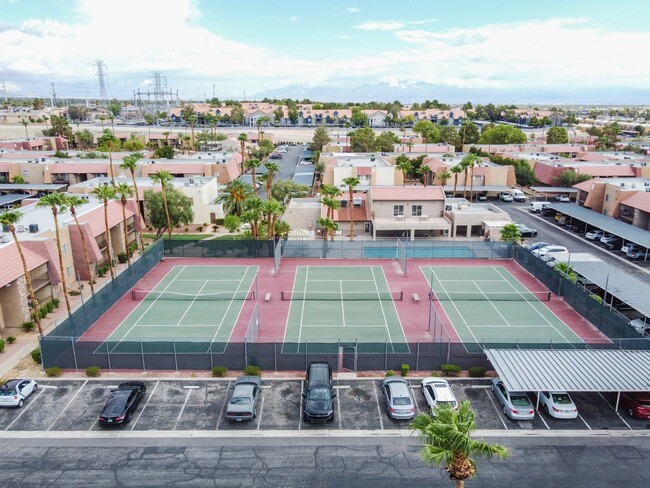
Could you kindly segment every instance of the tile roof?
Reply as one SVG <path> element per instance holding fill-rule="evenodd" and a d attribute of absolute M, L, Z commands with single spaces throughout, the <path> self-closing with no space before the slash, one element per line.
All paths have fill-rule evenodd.
<path fill-rule="evenodd" d="M 439 200 L 445 200 L 445 196 L 443 190 L 440 186 L 430 186 L 426 187 L 420 186 L 407 186 L 403 187 L 371 187 L 371 196 L 372 200 L 378 201 L 382 200 L 387 201 L 416 201 Z"/>
<path fill-rule="evenodd" d="M 80 222 L 84 222 L 88 224 L 90 228 L 91 234 L 95 237 L 101 234 L 105 233 L 104 210 L 103 211 L 103 205 L 79 216 Z M 121 204 L 116 201 L 111 201 L 108 206 L 108 217 L 109 229 L 122 222 L 122 211 Z M 135 214 L 127 207 L 126 210 L 126 215 L 127 219 Z"/>
<path fill-rule="evenodd" d="M 0 286 L 5 286 L 20 277 L 24 275 L 22 264 L 18 251 L 15 244 L 12 239 L 10 244 L 0 246 L 0 262 L 4 263 L 0 269 Z M 41 265 L 47 262 L 46 258 L 38 254 L 27 249 L 23 245 L 22 249 L 27 265 L 28 270 L 32 270 Z"/>
<path fill-rule="evenodd" d="M 50 174 L 63 174 L 104 173 L 110 172 L 108 168 L 109 164 L 108 159 L 106 162 L 84 163 L 79 162 L 63 163 L 56 163 L 48 165 L 48 170 Z"/>
<path fill-rule="evenodd" d="M 622 201 L 621 203 L 625 205 L 645 212 L 650 213 L 650 192 L 640 191 L 633 194 L 629 197 Z"/>
<path fill-rule="evenodd" d="M 613 165 L 609 164 L 607 165 L 579 166 L 579 174 L 587 174 L 594 177 L 601 176 L 607 177 L 616 176 L 628 176 L 632 177 L 636 176 L 633 168 L 626 165 Z"/>
<path fill-rule="evenodd" d="M 584 191 L 588 192 L 592 189 L 592 185 L 596 184 L 597 183 L 602 183 L 602 181 L 597 179 L 591 179 L 579 183 L 572 186 L 574 188 Z"/>

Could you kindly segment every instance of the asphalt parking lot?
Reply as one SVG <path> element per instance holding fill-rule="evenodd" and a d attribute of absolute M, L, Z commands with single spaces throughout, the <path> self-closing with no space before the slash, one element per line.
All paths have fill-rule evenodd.
<path fill-rule="evenodd" d="M 394 421 L 387 416 L 380 379 L 336 380 L 335 418 L 332 423 L 321 425 L 307 424 L 301 418 L 303 380 L 263 380 L 257 418 L 250 422 L 232 423 L 225 419 L 225 408 L 235 380 L 187 380 L 146 381 L 147 391 L 131 422 L 123 429 L 132 431 L 215 430 L 315 430 L 324 429 L 389 431 L 399 429 L 408 429 L 408 421 Z M 0 424 L 5 431 L 87 431 L 104 430 L 98 424 L 97 419 L 111 391 L 120 382 L 113 380 L 50 380 L 39 383 L 39 390 L 29 397 L 22 409 L 0 409 Z M 595 393 L 572 393 L 579 412 L 579 418 L 571 420 L 557 420 L 541 412 L 531 421 L 513 421 L 503 414 L 496 398 L 485 380 L 451 380 L 452 389 L 458 401 L 469 400 L 477 416 L 477 428 L 483 430 L 561 430 L 638 430 L 650 428 L 650 421 L 631 418 L 624 413 L 614 411 L 615 396 Z M 419 387 L 419 380 L 413 378 L 410 382 L 418 413 L 427 411 L 426 403 Z M 536 396 L 530 393 L 531 401 L 536 402 Z"/>

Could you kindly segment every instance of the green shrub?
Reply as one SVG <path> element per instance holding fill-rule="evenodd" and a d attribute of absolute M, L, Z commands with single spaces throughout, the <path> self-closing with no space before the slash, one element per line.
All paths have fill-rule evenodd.
<path fill-rule="evenodd" d="M 431 374 L 432 377 L 439 377 L 442 375 L 439 372 L 435 371 L 434 370 Z"/>
<path fill-rule="evenodd" d="M 480 378 L 485 376 L 487 371 L 487 368 L 483 366 L 473 366 L 475 367 L 470 367 L 468 371 L 469 372 L 469 376 L 475 378 Z"/>
<path fill-rule="evenodd" d="M 196 230 L 198 231 L 196 232 L 202 232 L 203 230 L 203 226 L 198 226 Z"/>
<path fill-rule="evenodd" d="M 110 268 L 108 265 L 106 265 L 102 267 L 103 273 L 106 274 L 109 272 Z"/>
<path fill-rule="evenodd" d="M 6 340 L 7 342 L 7 343 L 11 344 L 15 343 L 16 339 L 14 336 L 8 336 Z"/>
<path fill-rule="evenodd" d="M 457 365 L 451 364 L 441 364 L 440 368 L 444 376 L 458 376 L 461 371 L 461 367 Z"/>
<path fill-rule="evenodd" d="M 86 368 L 86 376 L 91 377 L 96 377 L 100 376 L 101 372 L 100 367 L 96 366 L 90 366 Z"/>
<path fill-rule="evenodd" d="M 26 321 L 21 324 L 21 329 L 22 327 L 23 331 L 28 332 L 32 331 L 36 326 L 35 322 L 33 321 Z"/>
<path fill-rule="evenodd" d="M 48 312 L 47 309 L 47 307 L 41 307 L 39 310 L 39 318 L 42 319 L 46 317 Z"/>
<path fill-rule="evenodd" d="M 47 377 L 57 377 L 61 376 L 62 372 L 61 368 L 57 366 L 51 366 L 53 367 L 46 368 L 45 372 Z"/>
<path fill-rule="evenodd" d="M 47 309 L 48 313 L 50 313 L 54 311 L 54 304 L 50 301 L 51 302 L 47 302 L 45 306 Z"/>
<path fill-rule="evenodd" d="M 228 370 L 226 367 L 220 366 L 216 366 L 212 368 L 212 375 L 215 377 L 223 377 L 227 375 Z"/>
<path fill-rule="evenodd" d="M 36 348 L 31 352 L 31 356 L 35 363 L 37 364 L 41 364 L 42 360 L 41 356 L 41 352 L 40 348 Z"/>
<path fill-rule="evenodd" d="M 60 300 L 57 298 L 53 298 L 52 300 L 52 304 L 53 304 L 55 308 L 58 308 L 60 304 Z"/>
<path fill-rule="evenodd" d="M 260 376 L 261 374 L 261 368 L 256 366 L 251 365 L 244 367 L 244 374 L 247 375 L 256 376 Z"/>
<path fill-rule="evenodd" d="M 602 304 L 602 297 L 599 297 L 601 296 L 595 294 L 591 294 L 590 297 L 597 302 L 597 303 Z"/>
<path fill-rule="evenodd" d="M 401 371 L 401 375 L 404 377 L 408 376 L 410 368 L 411 367 L 407 364 L 401 364 L 400 371 Z"/>
<path fill-rule="evenodd" d="M 127 262 L 127 253 L 123 252 L 121 252 L 117 254 L 118 262 L 121 264 L 123 264 Z"/>
<path fill-rule="evenodd" d="M 5 347 L 5 343 L 4 339 L 1 339 L 0 337 L 0 353 L 4 351 Z"/>
<path fill-rule="evenodd" d="M 103 277 L 105 273 L 104 274 L 103 268 L 99 268 L 97 271 L 97 276 L 101 278 L 102 277 Z"/>
<path fill-rule="evenodd" d="M 394 370 L 390 369 L 391 370 L 386 371 L 386 377 L 390 377 L 395 375 L 395 374 Z"/>

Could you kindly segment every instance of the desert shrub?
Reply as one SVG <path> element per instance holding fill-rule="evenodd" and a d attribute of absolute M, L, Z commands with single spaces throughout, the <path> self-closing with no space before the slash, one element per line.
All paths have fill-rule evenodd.
<path fill-rule="evenodd" d="M 392 369 L 387 371 L 386 372 L 386 377 L 390 377 L 395 375 L 394 369 L 393 371 Z"/>
<path fill-rule="evenodd" d="M 198 231 L 196 232 L 202 232 L 204 228 L 203 226 L 198 226 L 196 230 Z"/>
<path fill-rule="evenodd" d="M 54 304 L 50 301 L 51 302 L 47 302 L 45 306 L 47 309 L 48 313 L 50 313 L 54 311 Z"/>
<path fill-rule="evenodd" d="M 57 377 L 61 376 L 62 372 L 63 372 L 61 368 L 57 366 L 51 366 L 53 367 L 46 368 L 45 372 L 47 377 Z"/>
<path fill-rule="evenodd" d="M 86 368 L 86 376 L 91 377 L 96 377 L 100 376 L 101 372 L 100 367 L 96 366 L 90 366 Z"/>
<path fill-rule="evenodd" d="M 461 367 L 457 365 L 451 364 L 441 364 L 441 368 L 440 368 L 444 376 L 458 376 L 461 371 Z"/>
<path fill-rule="evenodd" d="M 470 367 L 468 371 L 469 372 L 469 376 L 475 378 L 480 378 L 485 376 L 487 371 L 487 368 L 483 366 L 473 366 L 475 367 Z"/>
<path fill-rule="evenodd" d="M 226 367 L 220 366 L 216 366 L 212 368 L 212 375 L 215 377 L 223 377 L 227 374 L 228 370 Z"/>
<path fill-rule="evenodd" d="M 439 377 L 442 375 L 439 372 L 435 371 L 433 371 L 430 376 L 435 377 Z"/>
<path fill-rule="evenodd" d="M 53 298 L 52 300 L 52 304 L 53 304 L 55 308 L 58 308 L 60 304 L 60 300 L 57 298 Z"/>
<path fill-rule="evenodd" d="M 409 365 L 404 363 L 405 364 L 401 364 L 400 371 L 402 376 L 404 377 L 408 376 L 410 370 L 410 366 Z"/>
<path fill-rule="evenodd" d="M 39 309 L 39 318 L 42 319 L 46 317 L 48 313 L 47 307 L 44 306 Z"/>
<path fill-rule="evenodd" d="M 33 321 L 26 321 L 21 324 L 21 329 L 22 327 L 23 331 L 28 332 L 32 331 L 36 326 L 35 322 Z"/>
<path fill-rule="evenodd" d="M 103 277 L 105 273 L 104 272 L 102 268 L 101 268 L 97 270 L 97 276 L 101 278 L 102 277 Z"/>
<path fill-rule="evenodd" d="M 121 264 L 123 264 L 127 262 L 127 253 L 125 252 L 121 252 L 117 254 L 118 262 Z"/>
<path fill-rule="evenodd" d="M 41 364 L 42 360 L 41 356 L 41 352 L 40 348 L 36 348 L 31 352 L 31 356 L 35 363 L 37 364 Z"/>
<path fill-rule="evenodd" d="M 80 291 L 76 290 L 71 290 L 67 293 L 71 296 L 78 296 L 82 293 Z"/>
<path fill-rule="evenodd" d="M 5 347 L 5 343 L 4 339 L 1 339 L 0 337 L 0 353 L 4 351 Z"/>
<path fill-rule="evenodd" d="M 6 339 L 7 343 L 11 344 L 15 343 L 16 339 L 14 336 L 8 336 Z"/>
<path fill-rule="evenodd" d="M 261 368 L 256 366 L 251 365 L 244 367 L 244 374 L 247 375 L 256 376 L 260 376 L 261 374 Z"/>

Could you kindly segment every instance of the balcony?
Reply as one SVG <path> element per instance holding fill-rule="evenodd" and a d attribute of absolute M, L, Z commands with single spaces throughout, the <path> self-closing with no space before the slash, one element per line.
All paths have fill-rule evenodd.
<path fill-rule="evenodd" d="M 451 222 L 443 216 L 436 216 L 422 215 L 420 216 L 401 216 L 373 217 L 373 224 L 377 230 L 406 230 L 410 229 L 429 230 L 449 230 L 451 227 Z"/>

